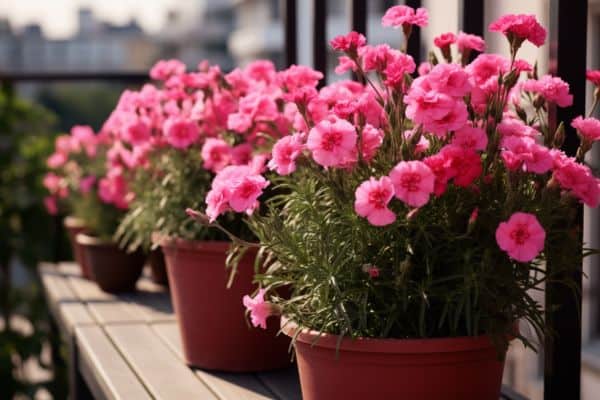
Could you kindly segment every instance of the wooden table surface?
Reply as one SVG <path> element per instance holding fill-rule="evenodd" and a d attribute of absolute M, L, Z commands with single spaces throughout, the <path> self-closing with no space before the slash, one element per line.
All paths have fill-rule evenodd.
<path fill-rule="evenodd" d="M 300 387 L 295 366 L 282 370 L 260 373 L 245 374 L 216 372 L 190 368 L 183 362 L 179 332 L 167 289 L 153 283 L 145 276 L 138 281 L 136 293 L 113 295 L 102 292 L 95 283 L 82 279 L 75 263 L 44 264 L 39 265 L 39 271 L 51 312 L 65 341 L 69 344 L 71 396 L 76 399 L 85 398 L 108 399 L 205 399 L 210 400 L 301 399 Z"/>
<path fill-rule="evenodd" d="M 38 268 L 50 309 L 61 335 L 69 347 L 70 359 L 70 395 L 72 399 L 113 399 L 134 400 L 138 399 L 185 400 L 197 399 L 218 400 L 257 400 L 272 399 L 291 400 L 302 399 L 296 367 L 269 372 L 244 374 L 209 371 L 189 368 L 183 361 L 180 338 L 168 291 L 164 288 L 155 284 L 145 275 L 138 281 L 137 292 L 117 295 L 108 294 L 100 290 L 96 284 L 81 277 L 77 265 L 70 262 L 56 264 L 42 263 Z M 504 387 L 501 399 L 524 399 Z"/>

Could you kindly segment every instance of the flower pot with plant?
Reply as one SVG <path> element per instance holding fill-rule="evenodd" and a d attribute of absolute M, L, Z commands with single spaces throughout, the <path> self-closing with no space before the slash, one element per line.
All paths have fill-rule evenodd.
<path fill-rule="evenodd" d="M 197 71 L 186 72 L 184 65 L 175 60 L 159 62 L 151 71 L 151 77 L 158 81 L 158 86 L 147 85 L 139 92 L 126 92 L 105 126 L 117 140 L 122 151 L 133 156 L 130 170 L 135 198 L 118 231 L 119 237 L 128 241 L 131 245 L 160 246 L 165 255 L 171 295 L 180 330 L 185 360 L 191 366 L 230 371 L 257 371 L 289 366 L 290 358 L 287 352 L 289 341 L 286 337 L 276 335 L 279 329 L 277 321 L 273 321 L 266 332 L 259 332 L 250 328 L 245 320 L 242 298 L 245 294 L 256 289 L 254 281 L 255 272 L 251 255 L 237 255 L 241 261 L 236 271 L 226 269 L 227 254 L 231 243 L 228 235 L 196 223 L 184 212 L 188 208 L 198 208 L 203 202 L 215 172 L 232 165 L 247 170 L 261 169 L 265 160 L 260 148 L 263 143 L 267 146 L 273 132 L 279 132 L 275 124 L 285 122 L 272 98 L 255 99 L 267 109 L 244 121 L 245 131 L 235 132 L 228 128 L 228 122 L 250 85 L 261 79 L 263 85 L 275 77 L 274 65 L 266 62 L 256 63 L 244 71 L 237 70 L 225 76 L 217 67 L 202 63 Z M 245 237 L 250 234 L 241 218 L 233 216 L 222 224 L 238 237 Z M 258 77 L 250 78 L 250 70 Z M 265 128 L 259 132 L 255 125 Z M 256 118 L 265 118 L 259 124 Z M 254 106 L 250 98 L 248 107 Z"/>
<path fill-rule="evenodd" d="M 563 273 L 592 251 L 583 248 L 577 231 L 576 216 L 579 203 L 595 208 L 600 200 L 600 181 L 584 163 L 584 155 L 600 137 L 600 120 L 580 117 L 571 122 L 582 142 L 575 158 L 560 150 L 565 137 L 564 125 L 550 127 L 547 116 L 550 107 L 571 105 L 568 85 L 557 77 L 538 77 L 534 67 L 516 56 L 521 44 L 542 46 L 546 33 L 533 16 L 507 15 L 490 25 L 490 30 L 505 34 L 510 44 L 510 59 L 494 54 L 481 54 L 469 63 L 469 53 L 484 50 L 485 42 L 476 36 L 447 34 L 435 39 L 445 62 L 432 61 L 417 68 L 411 56 L 384 44 L 372 46 L 356 31 L 333 39 L 332 46 L 343 53 L 337 72 L 354 71 L 360 82 L 339 81 L 317 90 L 282 84 L 281 90 L 297 112 L 297 133 L 285 136 L 274 145 L 269 166 L 275 173 L 267 176 L 276 195 L 241 210 L 230 189 L 238 181 L 221 170 L 206 201 L 209 221 L 230 210 L 248 212 L 247 223 L 260 242 L 260 254 L 267 271 L 257 277 L 262 287 L 244 301 L 254 325 L 264 326 L 269 315 L 283 313 L 282 330 L 293 339 L 304 399 L 388 398 L 427 399 L 498 399 L 505 353 L 510 340 L 517 339 L 529 347 L 534 344 L 514 326 L 528 323 L 542 340 L 552 333 L 545 330 L 542 307 L 532 295 L 548 279 L 562 279 Z M 383 25 L 401 28 L 407 40 L 413 27 L 427 24 L 427 10 L 395 5 L 384 14 Z M 452 62 L 454 42 L 459 51 L 460 63 Z M 291 296 L 280 297 L 278 289 L 285 287 Z M 545 260 L 553 263 L 552 271 L 545 270 Z"/>

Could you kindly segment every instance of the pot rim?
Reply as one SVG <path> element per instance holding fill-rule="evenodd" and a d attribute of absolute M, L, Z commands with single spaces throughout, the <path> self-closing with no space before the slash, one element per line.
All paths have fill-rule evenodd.
<path fill-rule="evenodd" d="M 78 233 L 75 238 L 77 243 L 86 246 L 115 246 L 118 244 L 112 240 L 102 239 L 96 236 L 84 233 Z"/>
<path fill-rule="evenodd" d="M 153 242 L 158 243 L 163 248 L 176 248 L 186 250 L 194 250 L 206 252 L 216 252 L 220 253 L 228 251 L 232 243 L 231 241 L 216 241 L 188 240 L 177 237 L 172 237 L 155 232 L 152 235 Z"/>
<path fill-rule="evenodd" d="M 65 227 L 70 228 L 86 228 L 86 225 L 84 220 L 80 218 L 76 217 L 72 215 L 69 215 L 64 218 L 63 223 Z"/>
<path fill-rule="evenodd" d="M 340 340 L 338 335 L 324 333 L 306 328 L 301 328 L 293 321 L 281 315 L 281 331 L 292 339 L 301 343 L 334 350 L 338 349 L 352 352 L 375 353 L 423 354 L 434 353 L 449 353 L 465 351 L 473 351 L 496 348 L 489 335 L 483 335 L 475 337 L 454 337 L 440 338 L 406 339 L 372 338 L 365 337 L 355 338 L 345 337 Z"/>

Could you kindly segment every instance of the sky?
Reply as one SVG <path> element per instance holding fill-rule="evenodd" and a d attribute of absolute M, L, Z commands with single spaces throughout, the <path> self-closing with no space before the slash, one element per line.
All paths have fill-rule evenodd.
<path fill-rule="evenodd" d="M 8 17 L 12 26 L 18 28 L 31 23 L 39 23 L 47 36 L 53 38 L 64 38 L 69 36 L 77 30 L 77 10 L 82 6 L 90 7 L 98 19 L 119 24 L 126 23 L 133 17 L 149 32 L 157 32 L 163 25 L 169 10 L 189 7 L 198 0 L 0 0 L 0 17 Z"/>

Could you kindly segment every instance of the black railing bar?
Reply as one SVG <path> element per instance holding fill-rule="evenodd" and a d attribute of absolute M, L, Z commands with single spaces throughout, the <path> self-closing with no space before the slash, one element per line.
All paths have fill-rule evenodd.
<path fill-rule="evenodd" d="M 297 4 L 296 0 L 282 0 L 282 20 L 284 24 L 284 33 L 285 39 L 284 43 L 285 49 L 285 62 L 288 67 L 294 64 L 297 64 Z"/>
<path fill-rule="evenodd" d="M 327 31 L 326 27 L 327 23 L 327 0 L 313 0 L 313 60 L 315 69 L 323 73 L 323 78 L 320 83 L 320 88 L 327 83 L 327 40 L 326 35 Z"/>
<path fill-rule="evenodd" d="M 18 82 L 67 81 L 119 81 L 142 82 L 150 80 L 149 76 L 147 72 L 123 72 L 89 71 L 81 72 L 10 72 L 6 73 L 0 72 L 0 81 Z"/>
<path fill-rule="evenodd" d="M 421 52 L 421 30 L 418 26 L 413 26 L 412 33 L 409 40 L 407 44 L 407 51 L 414 59 L 418 66 L 422 59 Z M 416 9 L 421 7 L 423 1 L 419 0 L 406 0 L 405 3 L 406 5 Z"/>

